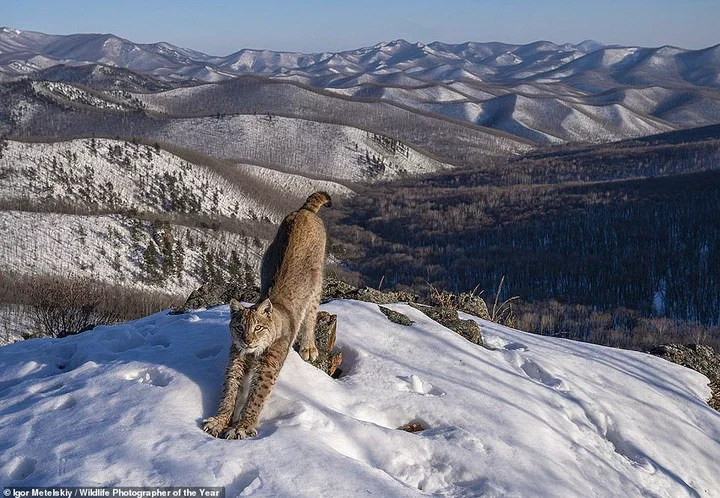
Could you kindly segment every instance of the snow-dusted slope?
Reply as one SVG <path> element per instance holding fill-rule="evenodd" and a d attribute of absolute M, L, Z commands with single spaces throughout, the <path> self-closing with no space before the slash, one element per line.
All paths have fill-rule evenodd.
<path fill-rule="evenodd" d="M 0 170 L 3 180 L 0 184 L 0 201 L 7 203 L 22 201 L 35 206 L 49 203 L 58 202 L 103 212 L 119 212 L 133 209 L 143 212 L 186 214 L 248 219 L 266 217 L 278 223 L 287 212 L 286 198 L 300 203 L 310 193 L 319 189 L 326 190 L 332 195 L 349 195 L 350 190 L 333 182 L 306 179 L 292 183 L 296 188 L 291 192 L 287 191 L 287 179 L 278 177 L 275 171 L 268 171 L 267 176 L 257 172 L 265 168 L 247 166 L 254 174 L 245 173 L 244 165 L 221 165 L 214 168 L 188 161 L 159 147 L 118 140 L 89 138 L 47 143 L 29 143 L 7 140 L 0 156 Z M 213 142 L 205 136 L 205 144 Z"/>
<path fill-rule="evenodd" d="M 201 431 L 201 419 L 213 414 L 219 398 L 229 342 L 227 306 L 176 316 L 161 313 L 123 325 L 104 327 L 62 340 L 36 339 L 0 348 L 0 453 L 0 486 L 60 485 L 161 485 L 226 486 L 226 496 L 335 496 L 644 497 L 714 497 L 720 489 L 720 416 L 702 401 L 710 395 L 704 376 L 648 355 L 526 334 L 480 320 L 486 348 L 473 345 L 406 305 L 391 306 L 416 320 L 411 328 L 390 323 L 374 304 L 338 300 L 321 308 L 338 315 L 338 345 L 344 353 L 343 376 L 332 380 L 291 352 L 260 421 L 258 437 L 241 441 L 216 440 Z M 412 434 L 397 429 L 409 423 L 420 423 L 426 430 Z"/>
<path fill-rule="evenodd" d="M 204 283 L 203 273 L 208 252 L 218 260 L 226 271 L 232 250 L 236 251 L 240 261 L 248 263 L 253 270 L 258 269 L 265 241 L 258 247 L 251 237 L 245 237 L 229 231 L 202 229 L 175 224 L 157 225 L 120 215 L 86 216 L 51 213 L 37 213 L 18 211 L 0 211 L 0 229 L 4 235 L 0 240 L 0 271 L 23 275 L 45 275 L 57 277 L 78 276 L 109 284 L 120 284 L 127 287 L 161 290 L 171 293 L 186 294 Z M 152 244 L 159 254 L 162 250 L 164 237 L 170 237 L 175 263 L 161 280 L 150 279 L 143 267 L 143 256 L 147 247 Z M 162 262 L 158 255 L 158 271 Z"/>
<path fill-rule="evenodd" d="M 335 180 L 370 181 L 393 179 L 404 175 L 434 172 L 450 167 L 391 139 L 351 127 L 301 119 L 259 114 L 230 116 L 219 119 L 211 118 L 173 119 L 162 131 L 160 137 L 164 141 L 194 148 L 208 154 L 228 160 L 245 160 L 278 166 L 298 174 Z M 386 142 L 396 143 L 399 149 L 383 146 Z"/>
<path fill-rule="evenodd" d="M 407 137 L 377 127 L 381 119 L 365 120 L 334 109 L 339 101 L 327 97 L 330 93 L 357 101 L 381 101 L 417 111 L 498 129 L 540 144 L 583 140 L 610 141 L 660 132 L 668 129 L 716 123 L 720 112 L 720 45 L 692 51 L 674 47 L 605 46 L 595 41 L 559 45 L 545 40 L 523 45 L 490 42 L 454 44 L 437 42 L 426 44 L 395 40 L 344 52 L 308 54 L 245 49 L 225 57 L 216 57 L 162 43 L 138 44 L 112 35 L 86 34 L 54 36 L 5 28 L 0 30 L 0 78 L 12 81 L 25 77 L 82 83 L 96 88 L 131 90 L 140 92 L 127 101 L 116 95 L 92 95 L 88 98 L 116 111 L 142 110 L 141 101 L 150 109 L 163 112 L 173 109 L 183 117 L 240 112 L 269 112 L 275 97 L 266 92 L 255 93 L 247 84 L 233 85 L 240 77 L 257 76 L 263 84 L 294 83 L 319 89 L 314 98 L 328 102 L 321 118 L 311 112 L 298 89 L 286 109 L 274 112 L 287 116 L 342 123 L 380 131 L 406 141 Z M 68 89 L 41 91 L 62 103 Z M 499 143 L 488 148 L 519 149 L 520 144 L 505 144 L 497 137 Z M 225 109 L 239 106 L 237 102 L 251 103 L 252 110 L 237 111 Z M 420 140 L 417 145 L 438 155 L 443 153 L 428 147 L 429 140 Z M 156 95 L 149 92 L 180 85 L 177 90 Z M 210 83 L 227 82 L 230 86 L 194 85 L 198 82 Z M 508 103 L 506 96 L 519 99 L 517 105 Z M 582 109 L 582 105 L 597 106 L 603 109 Z M 467 151 L 460 151 L 458 156 L 467 157 Z"/>
<path fill-rule="evenodd" d="M 210 214 L 248 218 L 250 210 L 263 215 L 275 215 L 232 183 L 212 171 L 184 160 L 159 148 L 116 140 L 94 139 L 82 139 L 64 142 L 46 143 L 28 143 L 8 141 L 0 160 L 0 167 L 5 177 L 0 186 L 0 198 L 4 200 L 27 199 L 38 202 L 54 199 L 94 207 L 101 210 L 137 209 L 141 211 Z"/>
<path fill-rule="evenodd" d="M 217 81 L 248 73 L 292 78 L 320 87 L 347 87 L 371 80 L 382 84 L 386 75 L 404 76 L 410 81 L 419 78 L 429 81 L 479 80 L 502 84 L 514 83 L 521 80 L 565 80 L 579 86 L 592 86 L 598 84 L 645 84 L 662 83 L 719 87 L 718 46 L 700 50 L 688 50 L 666 46 L 655 48 L 604 46 L 597 42 L 558 45 L 547 40 L 521 45 L 492 42 L 453 44 L 438 42 L 427 44 L 395 40 L 357 49 L 336 53 L 325 52 L 310 54 L 245 49 L 224 57 L 215 57 L 165 43 L 137 44 L 110 34 L 77 34 L 61 36 L 4 28 L 0 31 L 0 69 L 9 74 L 22 74 L 61 64 L 78 65 L 96 63 L 125 68 L 168 81 Z"/>

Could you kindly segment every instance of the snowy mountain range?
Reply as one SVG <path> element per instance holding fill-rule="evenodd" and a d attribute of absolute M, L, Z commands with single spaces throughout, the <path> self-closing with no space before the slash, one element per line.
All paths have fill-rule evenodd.
<path fill-rule="evenodd" d="M 471 80 L 497 84 L 512 84 L 520 82 L 565 82 L 573 86 L 607 86 L 607 82 L 625 85 L 678 84 L 719 88 L 720 45 L 701 50 L 687 50 L 668 46 L 653 48 L 609 46 L 590 40 L 577 44 L 558 45 L 547 41 L 518 45 L 497 42 L 452 44 L 437 42 L 426 44 L 397 40 L 372 46 L 336 53 L 326 52 L 311 54 L 244 49 L 223 57 L 213 56 L 166 43 L 138 44 L 111 34 L 77 34 L 63 36 L 0 28 L 0 63 L 7 74 L 29 73 L 62 64 L 73 65 L 96 63 L 123 68 L 169 81 L 217 81 L 243 74 L 262 74 L 293 79 L 321 87 L 347 87 L 370 82 L 391 85 L 415 84 L 419 81 L 450 81 Z"/>
<path fill-rule="evenodd" d="M 666 46 L 657 48 L 606 46 L 594 41 L 560 45 L 544 41 L 523 45 L 500 43 L 411 43 L 399 40 L 344 52 L 308 54 L 245 49 L 224 57 L 213 56 L 163 43 L 137 44 L 110 34 L 82 34 L 61 36 L 3 28 L 0 32 L 0 82 L 26 77 L 86 85 L 99 90 L 118 89 L 139 93 L 155 93 L 179 85 L 198 85 L 202 87 L 248 75 L 261 78 L 255 82 L 294 84 L 293 91 L 321 90 L 330 107 L 334 96 L 365 102 L 386 102 L 417 114 L 439 117 L 454 122 L 469 123 L 478 128 L 500 130 L 524 143 L 603 142 L 720 122 L 720 45 L 696 51 Z M 222 86 L 211 91 L 218 93 L 235 88 Z"/>
<path fill-rule="evenodd" d="M 338 317 L 336 346 L 343 352 L 342 374 L 337 380 L 306 363 L 292 350 L 260 419 L 258 437 L 240 441 L 215 439 L 201 430 L 202 419 L 212 414 L 218 401 L 230 343 L 227 305 L 170 316 L 165 311 L 123 325 L 101 327 L 64 339 L 32 339 L 0 348 L 0 455 L 0 486 L 223 486 L 227 497 L 327 496 L 580 497 L 714 498 L 720 488 L 720 415 L 704 402 L 709 396 L 708 379 L 696 372 L 646 354 L 533 335 L 474 318 L 481 328 L 484 346 L 474 344 L 403 303 L 388 306 L 415 321 L 410 327 L 391 323 L 375 304 L 336 300 L 321 307 Z M 398 430 L 413 423 L 415 432 Z"/>

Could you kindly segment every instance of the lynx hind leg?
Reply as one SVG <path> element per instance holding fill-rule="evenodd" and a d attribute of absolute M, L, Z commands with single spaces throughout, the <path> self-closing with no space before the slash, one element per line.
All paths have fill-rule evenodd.
<path fill-rule="evenodd" d="M 317 360 L 319 353 L 316 344 L 315 331 L 319 301 L 313 300 L 313 304 L 309 308 L 302 323 L 300 333 L 300 354 L 303 360 L 308 360 L 313 361 Z"/>
<path fill-rule="evenodd" d="M 236 402 L 244 383 L 244 378 L 252 366 L 253 356 L 241 354 L 236 348 L 231 346 L 229 363 L 225 373 L 222 397 L 216 415 L 203 420 L 203 430 L 214 437 L 219 437 L 222 432 L 230 425 L 235 410 Z"/>

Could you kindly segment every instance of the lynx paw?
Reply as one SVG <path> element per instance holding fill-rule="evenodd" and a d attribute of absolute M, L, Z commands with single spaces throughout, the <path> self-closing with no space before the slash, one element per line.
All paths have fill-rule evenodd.
<path fill-rule="evenodd" d="M 219 420 L 215 417 L 210 417 L 210 418 L 203 420 L 203 430 L 214 437 L 218 437 L 226 428 L 227 424 Z"/>
<path fill-rule="evenodd" d="M 237 425 L 229 428 L 224 432 L 223 437 L 227 439 L 243 439 L 256 436 L 258 434 L 256 429 L 252 427 L 248 427 L 242 424 Z"/>
<path fill-rule="evenodd" d="M 300 353 L 302 359 L 306 361 L 308 360 L 313 361 L 317 360 L 319 353 L 317 347 L 313 344 L 309 345 L 305 345 L 301 346 Z"/>

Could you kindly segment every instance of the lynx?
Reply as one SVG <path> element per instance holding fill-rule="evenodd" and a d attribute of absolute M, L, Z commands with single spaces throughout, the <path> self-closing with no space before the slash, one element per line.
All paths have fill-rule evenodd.
<path fill-rule="evenodd" d="M 257 435 L 257 424 L 260 413 L 274 385 L 288 353 L 299 334 L 302 359 L 316 360 L 318 353 L 315 343 L 315 324 L 321 295 L 326 243 L 326 233 L 322 220 L 315 214 L 324 205 L 332 205 L 329 195 L 323 192 L 315 192 L 308 198 L 303 206 L 285 217 L 273 241 L 268 248 L 261 263 L 261 289 L 258 303 L 246 309 L 235 299 L 230 302 L 231 315 L 230 328 L 232 340 L 229 363 L 225 375 L 222 398 L 216 415 L 204 420 L 203 430 L 215 437 L 221 436 L 228 439 L 241 439 Z M 240 409 L 234 418 L 236 406 Z"/>

